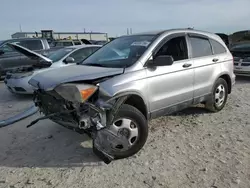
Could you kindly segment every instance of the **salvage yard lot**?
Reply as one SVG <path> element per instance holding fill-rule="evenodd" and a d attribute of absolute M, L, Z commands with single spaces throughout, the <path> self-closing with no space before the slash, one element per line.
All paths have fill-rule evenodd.
<path fill-rule="evenodd" d="M 219 113 L 209 113 L 202 108 L 194 107 L 168 117 L 159 118 L 150 122 L 150 129 L 149 138 L 145 146 L 140 153 L 128 159 L 115 161 L 108 165 L 101 162 L 92 152 L 90 140 L 86 136 L 75 133 L 63 128 L 48 120 L 42 121 L 27 130 L 25 126 L 32 120 L 36 119 L 36 115 L 4 128 L 0 129 L 0 187 L 36 187 L 40 188 L 53 187 L 63 188 L 69 187 L 73 188 L 78 187 L 175 187 L 212 187 L 216 188 L 239 187 L 249 187 L 250 183 L 250 78 L 239 78 L 225 108 Z M 1 82 L 0 85 L 0 115 L 1 119 L 21 111 L 32 104 L 30 97 L 17 97 L 9 93 Z"/>

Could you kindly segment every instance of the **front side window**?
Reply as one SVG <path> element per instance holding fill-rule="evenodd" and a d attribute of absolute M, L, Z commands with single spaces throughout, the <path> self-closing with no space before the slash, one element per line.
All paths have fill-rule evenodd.
<path fill-rule="evenodd" d="M 74 58 L 75 62 L 74 60 L 74 63 L 77 63 L 84 60 L 84 59 L 93 53 L 92 49 L 90 48 L 81 48 L 83 49 L 79 49 L 74 52 L 68 56 L 70 56 L 70 57 Z"/>
<path fill-rule="evenodd" d="M 72 48 L 63 48 L 58 50 L 54 52 L 52 52 L 49 56 L 48 54 L 48 58 L 52 60 L 52 62 L 56 62 L 60 60 L 75 49 Z"/>
<path fill-rule="evenodd" d="M 5 44 L 4 45 L 0 47 L 0 50 L 4 52 L 5 53 L 15 52 L 13 50 L 13 49 Z"/>
<path fill-rule="evenodd" d="M 212 39 L 210 39 L 211 44 L 213 48 L 214 54 L 221 54 L 226 52 L 226 51 L 225 47 L 218 42 Z"/>
<path fill-rule="evenodd" d="M 107 44 L 91 55 L 84 61 L 81 63 L 84 65 L 99 66 L 108 67 L 119 68 L 123 68 L 128 67 L 132 65 L 139 59 L 149 46 L 151 44 L 155 37 L 155 35 L 134 35 L 130 36 L 126 36 L 118 38 L 114 40 Z"/>
<path fill-rule="evenodd" d="M 212 50 L 209 40 L 204 38 L 196 37 L 190 37 L 190 40 L 192 48 L 192 57 L 195 58 L 200 57 L 209 56 L 213 54 L 212 51 Z"/>
<path fill-rule="evenodd" d="M 155 56 L 164 55 L 168 55 L 173 57 L 174 61 L 178 61 L 188 59 L 188 54 L 187 45 L 186 41 L 185 36 L 180 36 L 182 37 L 176 37 L 171 39 L 164 44 L 159 50 L 156 54 Z"/>

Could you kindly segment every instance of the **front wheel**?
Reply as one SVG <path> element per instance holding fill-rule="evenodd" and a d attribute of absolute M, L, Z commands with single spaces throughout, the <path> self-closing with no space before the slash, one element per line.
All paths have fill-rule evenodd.
<path fill-rule="evenodd" d="M 123 144 L 118 144 L 113 146 L 112 150 L 112 154 L 114 157 L 114 159 L 120 159 L 129 157 L 139 152 L 146 142 L 148 135 L 148 124 L 146 119 L 144 115 L 136 108 L 130 105 L 124 104 L 123 104 L 119 110 L 112 124 L 108 129 L 118 136 L 124 136 L 125 140 L 127 141 Z"/>
<path fill-rule="evenodd" d="M 226 103 L 228 96 L 228 87 L 227 83 L 223 78 L 219 78 L 215 83 L 215 86 L 214 84 L 212 95 L 209 101 L 206 102 L 206 108 L 211 111 L 213 112 L 217 112 L 223 109 Z"/>

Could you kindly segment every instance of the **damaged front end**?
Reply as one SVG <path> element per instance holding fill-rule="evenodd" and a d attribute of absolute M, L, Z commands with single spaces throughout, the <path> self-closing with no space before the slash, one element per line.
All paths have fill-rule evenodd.
<path fill-rule="evenodd" d="M 45 91 L 40 89 L 36 90 L 34 94 L 34 102 L 35 104 L 45 116 L 33 121 L 28 127 L 43 119 L 49 119 L 67 128 L 75 131 L 79 133 L 85 133 L 93 139 L 93 150 L 95 154 L 108 164 L 114 159 L 114 153 L 113 153 L 115 146 L 120 144 L 125 145 L 126 140 L 122 134 L 117 134 L 110 129 L 108 125 L 112 123 L 114 117 L 122 103 L 126 100 L 126 96 L 117 98 L 113 98 L 103 97 L 103 96 L 99 89 L 98 84 L 88 83 L 65 83 L 67 84 L 62 84 L 49 91 Z"/>

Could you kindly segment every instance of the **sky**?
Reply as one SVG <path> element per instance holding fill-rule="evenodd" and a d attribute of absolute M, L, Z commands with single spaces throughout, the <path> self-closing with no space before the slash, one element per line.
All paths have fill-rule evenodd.
<path fill-rule="evenodd" d="M 241 30 L 250 29 L 249 19 L 250 17 L 250 0 L 1 0 L 0 7 L 0 40 L 10 38 L 13 33 L 20 31 L 20 25 L 22 31 L 39 31 L 43 29 L 51 29 L 58 32 L 83 32 L 85 28 L 85 32 L 107 32 L 110 38 L 126 34 L 128 28 L 132 28 L 133 33 L 147 31 L 175 28 L 193 27 L 197 29 L 216 32 L 232 33 Z"/>

